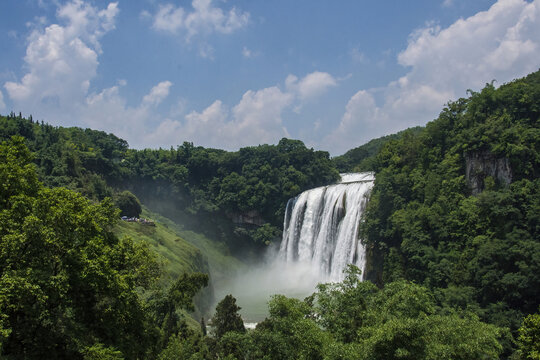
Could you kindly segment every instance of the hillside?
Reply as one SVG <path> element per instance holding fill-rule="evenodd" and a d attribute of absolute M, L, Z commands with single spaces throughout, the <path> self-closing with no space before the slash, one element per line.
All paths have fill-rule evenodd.
<path fill-rule="evenodd" d="M 243 148 L 235 152 L 204 148 L 186 142 L 174 149 L 139 150 L 129 149 L 127 142 L 113 135 L 89 129 L 55 127 L 18 116 L 13 113 L 8 116 L 0 116 L 0 140 L 7 140 L 14 135 L 24 136 L 27 145 L 34 154 L 39 177 L 49 187 L 63 186 L 77 191 L 94 200 L 99 200 L 124 190 L 130 190 L 149 208 L 215 241 L 224 243 L 234 251 L 260 251 L 268 243 L 278 240 L 285 205 L 288 200 L 306 189 L 335 181 L 339 175 L 327 152 L 309 149 L 299 140 L 282 139 L 277 145 L 263 145 Z"/>
<path fill-rule="evenodd" d="M 355 172 L 374 171 L 376 164 L 376 156 L 384 145 L 390 141 L 400 139 L 407 132 L 412 132 L 419 133 L 422 129 L 422 127 L 416 127 L 410 129 L 371 140 L 365 144 L 347 151 L 345 154 L 338 156 L 332 158 L 332 161 L 340 173 Z"/>
<path fill-rule="evenodd" d="M 450 305 L 471 311 L 485 321 L 509 329 L 514 336 L 524 316 L 538 311 L 540 301 L 540 71 L 526 77 L 496 88 L 490 83 L 479 93 L 472 92 L 470 97 L 449 103 L 437 119 L 427 124 L 421 132 L 407 131 L 398 139 L 389 141 L 382 147 L 375 160 L 376 181 L 368 207 L 363 231 L 371 250 L 372 265 L 367 276 L 382 285 L 402 278 L 433 289 L 440 306 Z M 513 339 L 505 342 L 507 352 Z"/>
<path fill-rule="evenodd" d="M 166 288 L 185 273 L 204 273 L 210 275 L 210 285 L 195 297 L 196 310 L 194 317 L 207 316 L 216 299 L 214 297 L 215 284 L 219 284 L 226 278 L 234 277 L 236 273 L 245 267 L 239 260 L 227 254 L 228 250 L 226 246 L 220 245 L 200 234 L 190 231 L 182 230 L 181 226 L 158 214 L 144 208 L 141 217 L 153 220 L 156 226 L 150 226 L 134 222 L 118 221 L 112 232 L 120 238 L 127 236 L 138 242 L 146 243 L 157 256 L 163 270 L 163 274 L 160 279 L 161 287 Z M 193 322 L 189 323 L 193 326 Z"/>
<path fill-rule="evenodd" d="M 143 225 L 128 223 L 119 223 L 118 232 L 127 235 L 135 233 L 143 239 L 147 241 L 156 252 L 166 258 L 172 274 L 177 275 L 186 270 L 207 272 L 211 275 L 211 281 L 220 281 L 223 277 L 232 276 L 246 266 L 231 254 L 227 246 L 216 242 L 199 233 L 186 229 L 181 225 L 162 215 L 143 208 L 142 218 L 150 218 L 156 222 L 155 230 Z"/>
<path fill-rule="evenodd" d="M 119 237 L 129 236 L 137 241 L 141 241 L 147 243 L 154 252 L 159 255 L 160 259 L 163 263 L 164 270 L 166 275 L 162 280 L 168 283 L 173 279 L 186 272 L 198 272 L 209 273 L 209 267 L 206 258 L 202 255 L 201 251 L 178 235 L 165 224 L 158 221 L 154 226 L 145 225 L 134 222 L 119 221 L 116 225 L 113 232 Z M 145 210 L 140 217 L 153 219 L 152 214 Z"/>

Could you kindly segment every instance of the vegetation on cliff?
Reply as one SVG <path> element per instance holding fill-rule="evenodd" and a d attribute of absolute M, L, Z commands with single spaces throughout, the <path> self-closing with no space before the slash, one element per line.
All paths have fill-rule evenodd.
<path fill-rule="evenodd" d="M 377 173 L 375 184 L 368 208 L 364 229 L 369 246 L 384 257 L 382 267 L 367 276 L 383 284 L 403 278 L 432 289 L 439 305 L 451 304 L 475 313 L 482 320 L 511 330 L 514 337 L 524 316 L 535 312 L 540 304 L 540 82 L 540 71 L 497 88 L 489 83 L 480 93 L 471 92 L 470 97 L 449 103 L 437 119 L 427 124 L 421 132 L 407 131 L 398 139 L 387 142 L 377 155 L 374 169 Z M 501 175 L 494 171 L 471 175 L 466 172 L 467 157 L 476 153 L 490 154 L 489 159 L 510 163 L 511 173 Z M 481 184 L 480 193 L 474 195 L 471 189 L 473 182 Z M 505 343 L 507 352 L 512 345 L 510 340 Z M 495 165 L 484 169 L 497 169 Z"/>

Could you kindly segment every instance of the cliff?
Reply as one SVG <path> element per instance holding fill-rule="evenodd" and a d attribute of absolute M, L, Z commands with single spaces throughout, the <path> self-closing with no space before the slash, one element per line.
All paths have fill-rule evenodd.
<path fill-rule="evenodd" d="M 507 185 L 512 182 L 512 171 L 508 159 L 504 157 L 498 157 L 488 151 L 478 151 L 480 152 L 468 153 L 465 154 L 466 170 L 466 178 L 473 195 L 479 194 L 485 187 L 485 179 L 490 176 L 500 184 Z"/>

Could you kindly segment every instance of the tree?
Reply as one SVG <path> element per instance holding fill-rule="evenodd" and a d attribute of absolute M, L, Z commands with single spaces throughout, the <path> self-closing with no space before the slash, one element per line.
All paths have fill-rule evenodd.
<path fill-rule="evenodd" d="M 136 196 L 129 191 L 126 190 L 116 195 L 115 200 L 115 204 L 121 211 L 121 216 L 134 217 L 138 218 L 142 211 L 140 202 Z"/>
<path fill-rule="evenodd" d="M 180 315 L 180 310 L 186 310 L 191 312 L 195 310 L 193 298 L 202 288 L 208 285 L 208 274 L 196 273 L 188 274 L 184 273 L 171 285 L 167 291 L 159 290 L 152 295 L 148 301 L 148 305 L 157 326 L 160 328 L 161 334 L 158 347 L 165 347 L 172 337 L 178 335 L 186 326 L 185 320 Z"/>
<path fill-rule="evenodd" d="M 356 339 L 358 331 L 362 325 L 365 314 L 367 310 L 366 297 L 378 290 L 371 282 L 361 282 L 360 277 L 360 270 L 353 265 L 349 265 L 345 272 L 346 276 L 342 283 L 318 284 L 317 291 L 310 300 L 314 302 L 315 312 L 319 315 L 318 322 L 335 337 L 341 342 L 350 343 Z"/>
<path fill-rule="evenodd" d="M 212 325 L 214 328 L 214 332 L 217 338 L 221 338 L 226 332 L 233 331 L 241 333 L 246 332 L 242 319 L 238 312 L 241 308 L 236 303 L 236 299 L 230 294 L 225 296 L 223 300 L 220 301 L 216 307 L 216 312 L 212 319 Z"/>
<path fill-rule="evenodd" d="M 540 308 L 539 312 L 534 314 L 529 315 L 524 319 L 523 323 L 518 332 L 519 334 L 518 339 L 518 353 L 521 359 L 526 360 L 524 359 L 539 360 L 540 358 Z"/>
<path fill-rule="evenodd" d="M 0 357 L 40 359 L 46 354 L 48 358 L 74 358 L 98 356 L 116 357 L 117 351 L 127 358 L 139 358 L 145 355 L 152 342 L 151 321 L 136 290 L 150 287 L 159 274 L 158 264 L 146 245 L 133 242 L 130 238 L 119 239 L 110 231 L 117 220 L 118 214 L 111 201 L 92 203 L 81 195 L 63 188 L 47 189 L 37 182 L 28 151 L 19 138 L 14 138 L 11 142 L 0 144 L 0 179 L 7 181 L 1 191 L 0 220 Z"/>

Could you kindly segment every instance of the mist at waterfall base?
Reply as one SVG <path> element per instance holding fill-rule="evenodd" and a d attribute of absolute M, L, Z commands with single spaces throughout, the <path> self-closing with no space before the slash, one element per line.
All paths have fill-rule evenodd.
<path fill-rule="evenodd" d="M 369 194 L 373 186 L 374 173 L 361 173 L 341 174 L 341 181 L 335 184 L 306 191 L 288 202 L 285 216 L 282 243 L 269 247 L 264 259 L 257 264 L 253 264 L 229 281 L 216 287 L 216 298 L 219 302 L 226 294 L 232 294 L 241 308 L 240 312 L 245 322 L 252 324 L 263 320 L 268 314 L 268 302 L 272 295 L 279 294 L 302 299 L 314 292 L 318 283 L 339 281 L 343 279 L 343 272 L 349 264 L 353 264 L 363 270 L 365 265 L 365 249 L 358 235 L 361 218 L 366 206 Z"/>
<path fill-rule="evenodd" d="M 232 294 L 237 300 L 237 304 L 242 308 L 240 312 L 245 323 L 258 323 L 268 316 L 268 302 L 272 295 L 280 294 L 301 299 L 313 293 L 320 279 L 317 273 L 313 271 L 311 264 L 298 262 L 287 263 L 278 257 L 280 250 L 276 247 L 270 247 L 265 254 L 264 260 L 257 264 L 250 264 L 244 272 L 240 273 L 234 278 L 224 284 L 216 286 L 215 295 L 218 302 L 228 294 Z"/>

